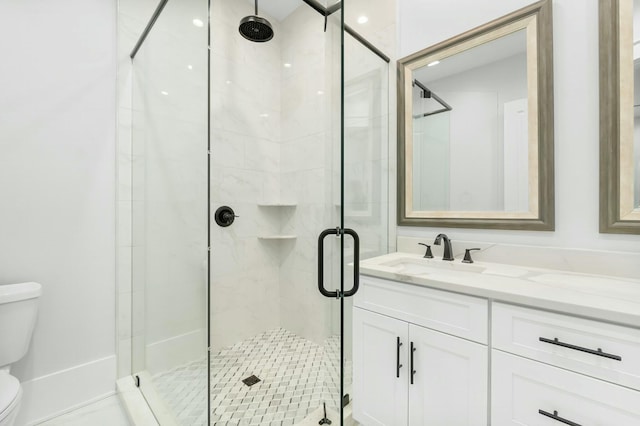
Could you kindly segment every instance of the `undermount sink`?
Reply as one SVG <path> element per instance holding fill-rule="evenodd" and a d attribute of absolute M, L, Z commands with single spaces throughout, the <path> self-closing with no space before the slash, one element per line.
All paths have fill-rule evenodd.
<path fill-rule="evenodd" d="M 465 264 L 458 261 L 444 261 L 437 259 L 415 259 L 403 258 L 380 264 L 384 266 L 397 268 L 394 272 L 406 275 L 412 275 L 433 274 L 447 272 L 461 272 L 482 273 L 486 268 L 482 266 L 470 264 Z"/>

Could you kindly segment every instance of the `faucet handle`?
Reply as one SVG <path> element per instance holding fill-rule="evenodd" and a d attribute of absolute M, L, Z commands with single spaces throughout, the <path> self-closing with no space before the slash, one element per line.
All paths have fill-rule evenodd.
<path fill-rule="evenodd" d="M 426 247 L 426 252 L 424 256 L 422 257 L 427 258 L 432 258 L 434 257 L 431 250 L 431 246 L 424 243 L 419 243 L 417 244 L 422 245 Z"/>
<path fill-rule="evenodd" d="M 465 249 L 465 253 L 464 258 L 462 261 L 462 263 L 474 263 L 473 259 L 471 257 L 471 253 L 469 253 L 473 250 L 482 250 L 479 248 L 472 248 L 468 249 Z"/>

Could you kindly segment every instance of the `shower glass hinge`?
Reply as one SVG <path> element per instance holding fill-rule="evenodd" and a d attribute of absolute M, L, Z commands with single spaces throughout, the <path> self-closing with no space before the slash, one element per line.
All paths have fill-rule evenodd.
<path fill-rule="evenodd" d="M 342 406 L 345 407 L 350 403 L 350 399 L 349 394 L 345 394 L 342 399 Z"/>
<path fill-rule="evenodd" d="M 207 250 L 209 252 L 211 252 L 211 247 L 208 247 Z"/>

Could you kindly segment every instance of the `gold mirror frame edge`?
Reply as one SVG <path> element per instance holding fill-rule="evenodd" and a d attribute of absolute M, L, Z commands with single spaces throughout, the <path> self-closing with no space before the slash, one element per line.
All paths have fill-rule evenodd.
<path fill-rule="evenodd" d="M 398 99 L 397 103 L 398 137 L 397 222 L 399 226 L 444 227 L 543 231 L 555 231 L 554 158 L 553 66 L 552 4 L 550 0 L 542 0 L 415 53 L 399 60 L 397 66 L 397 81 Z M 536 219 L 444 218 L 411 218 L 406 216 L 405 195 L 405 145 L 404 110 L 404 69 L 406 64 L 420 57 L 485 34 L 504 26 L 532 15 L 537 15 L 538 93 L 539 128 L 538 137 L 539 181 L 539 213 Z"/>
<path fill-rule="evenodd" d="M 600 214 L 599 229 L 600 233 L 630 234 L 640 234 L 640 220 L 625 220 L 621 219 L 620 188 L 620 154 L 621 132 L 620 87 L 620 68 L 619 55 L 610 53 L 620 51 L 619 20 L 620 0 L 599 0 L 599 43 L 600 83 L 599 91 L 600 107 L 599 131 L 600 143 L 599 169 L 600 183 Z"/>

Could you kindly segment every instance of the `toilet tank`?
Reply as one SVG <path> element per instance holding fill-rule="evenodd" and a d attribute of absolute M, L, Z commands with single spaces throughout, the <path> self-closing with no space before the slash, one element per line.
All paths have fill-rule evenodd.
<path fill-rule="evenodd" d="M 0 285 L 0 368 L 5 367 L 21 359 L 27 352 L 37 316 L 38 300 L 42 292 L 42 288 L 40 284 L 33 282 L 14 284 Z"/>

